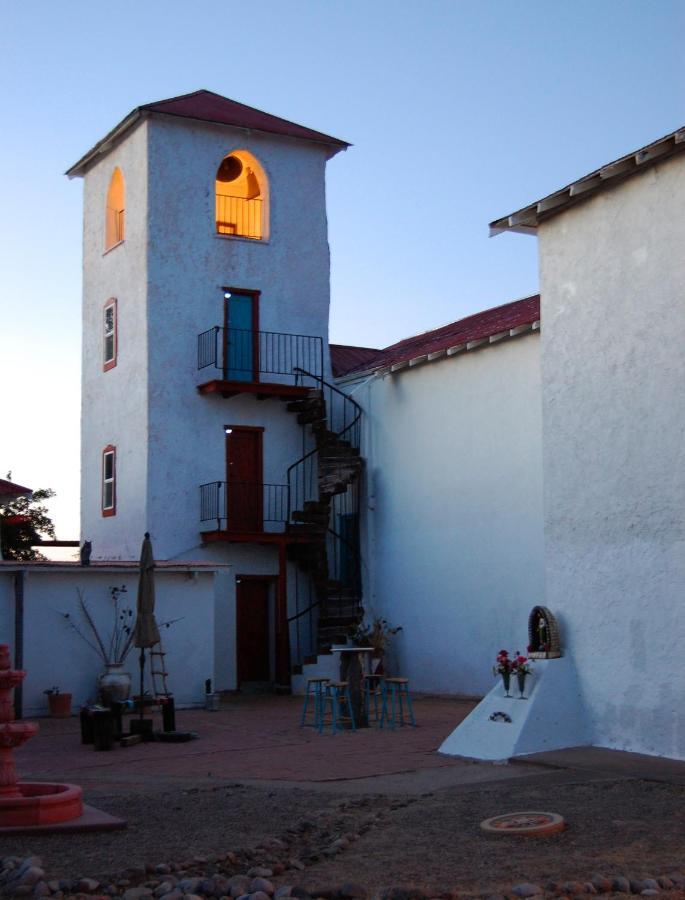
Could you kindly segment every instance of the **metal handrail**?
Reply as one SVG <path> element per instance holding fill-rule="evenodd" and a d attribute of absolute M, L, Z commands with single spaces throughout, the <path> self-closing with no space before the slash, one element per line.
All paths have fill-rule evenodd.
<path fill-rule="evenodd" d="M 268 522 L 285 524 L 288 520 L 290 508 L 288 485 L 232 481 L 214 481 L 200 485 L 200 521 L 204 522 L 215 519 L 217 523 L 217 530 L 221 530 L 221 523 L 225 520 L 227 529 L 229 524 L 233 524 L 229 506 L 234 498 L 239 505 L 243 505 L 254 513 L 257 521 L 261 524 Z M 235 523 L 236 529 L 245 528 L 245 521 Z"/>
<path fill-rule="evenodd" d="M 253 330 L 219 326 L 215 326 L 198 335 L 198 371 L 212 366 L 221 370 L 224 380 L 231 380 L 229 376 L 234 372 L 237 380 L 258 380 L 257 375 L 272 375 L 293 376 L 296 382 L 305 367 L 314 370 L 310 377 L 317 379 L 323 375 L 323 340 L 321 336 Z"/>

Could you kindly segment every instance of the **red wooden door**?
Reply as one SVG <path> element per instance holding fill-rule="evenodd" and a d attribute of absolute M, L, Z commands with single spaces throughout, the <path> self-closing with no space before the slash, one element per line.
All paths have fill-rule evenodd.
<path fill-rule="evenodd" d="M 235 425 L 227 435 L 227 517 L 229 530 L 248 531 L 263 531 L 262 445 L 263 429 Z"/>
<path fill-rule="evenodd" d="M 237 621 L 237 670 L 238 686 L 243 682 L 271 682 L 270 665 L 269 593 L 270 582 L 266 580 L 242 578 L 236 585 Z"/>

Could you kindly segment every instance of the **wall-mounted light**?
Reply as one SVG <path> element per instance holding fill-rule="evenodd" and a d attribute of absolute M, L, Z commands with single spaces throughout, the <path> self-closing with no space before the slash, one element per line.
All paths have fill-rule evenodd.
<path fill-rule="evenodd" d="M 225 292 L 224 294 L 224 298 L 228 301 L 231 297 L 231 293 L 229 292 Z"/>
<path fill-rule="evenodd" d="M 225 429 L 225 433 L 228 435 L 232 434 L 233 429 L 230 427 L 226 427 Z"/>

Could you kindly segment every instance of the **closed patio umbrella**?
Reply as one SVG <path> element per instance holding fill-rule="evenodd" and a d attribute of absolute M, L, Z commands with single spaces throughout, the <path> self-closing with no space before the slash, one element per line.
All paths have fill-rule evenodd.
<path fill-rule="evenodd" d="M 150 537 L 146 531 L 141 550 L 139 578 L 137 600 L 137 617 L 135 625 L 133 644 L 140 649 L 139 663 L 140 667 L 140 719 L 143 719 L 143 702 L 144 680 L 145 649 L 153 646 L 161 640 L 154 613 L 155 602 L 154 569 L 155 565 Z"/>

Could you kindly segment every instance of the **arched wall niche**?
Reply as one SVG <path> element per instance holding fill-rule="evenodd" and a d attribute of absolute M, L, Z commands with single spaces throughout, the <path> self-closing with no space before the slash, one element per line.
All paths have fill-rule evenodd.
<path fill-rule="evenodd" d="M 269 236 L 269 190 L 267 176 L 261 164 L 248 150 L 236 149 L 227 154 L 221 161 L 217 170 L 215 185 L 216 204 L 215 209 L 216 232 L 221 235 L 244 237 L 255 240 L 267 240 Z"/>
<path fill-rule="evenodd" d="M 113 172 L 107 193 L 105 231 L 105 251 L 124 240 L 125 236 L 125 182 L 121 171 L 117 166 Z"/>

